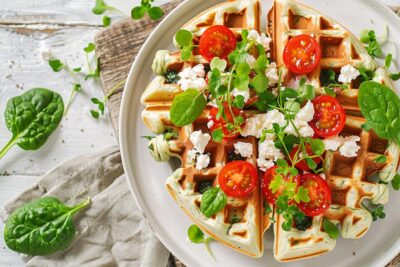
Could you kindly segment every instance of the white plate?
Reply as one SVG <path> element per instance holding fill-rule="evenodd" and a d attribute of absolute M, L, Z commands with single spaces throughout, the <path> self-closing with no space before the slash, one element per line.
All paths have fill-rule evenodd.
<path fill-rule="evenodd" d="M 144 215 L 148 220 L 157 236 L 169 250 L 188 266 L 325 266 L 339 266 L 343 267 L 364 266 L 382 266 L 394 258 L 400 250 L 400 234 L 398 204 L 400 200 L 400 193 L 391 192 L 390 200 L 385 209 L 387 214 L 386 219 L 374 223 L 367 234 L 359 241 L 339 239 L 336 248 L 331 252 L 316 258 L 288 264 L 279 263 L 274 260 L 272 252 L 272 234 L 270 229 L 265 237 L 265 252 L 263 258 L 255 259 L 243 255 L 213 241 L 211 247 L 217 260 L 216 262 L 207 254 L 203 246 L 192 244 L 186 241 L 187 229 L 191 222 L 166 191 L 164 184 L 165 180 L 173 171 L 173 166 L 167 163 L 155 163 L 147 151 L 147 140 L 140 137 L 150 133 L 143 124 L 140 115 L 143 108 L 140 103 L 140 96 L 152 78 L 151 65 L 155 52 L 160 49 L 171 48 L 173 35 L 182 25 L 202 11 L 222 1 L 215 1 L 189 0 L 182 4 L 164 19 L 162 23 L 156 28 L 141 49 L 130 72 L 123 96 L 120 117 L 120 137 L 122 157 L 126 176 L 137 203 Z M 393 12 L 379 2 L 372 0 L 303 0 L 304 3 L 335 19 L 357 35 L 362 29 L 367 28 L 375 29 L 380 34 L 383 30 L 385 25 L 389 25 L 391 38 L 395 40 L 400 40 L 400 22 Z M 266 10 L 272 5 L 272 0 L 263 0 L 263 7 L 262 21 L 266 22 Z"/>

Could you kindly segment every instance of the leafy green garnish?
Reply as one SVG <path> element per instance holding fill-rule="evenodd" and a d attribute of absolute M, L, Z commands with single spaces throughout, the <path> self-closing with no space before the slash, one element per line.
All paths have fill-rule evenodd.
<path fill-rule="evenodd" d="M 164 14 L 163 10 L 160 7 L 156 6 L 152 6 L 152 2 L 154 2 L 154 0 L 141 0 L 141 4 L 138 6 L 134 7 L 131 11 L 131 17 L 136 20 L 140 19 L 147 13 L 152 20 L 157 20 L 161 18 Z"/>
<path fill-rule="evenodd" d="M 358 103 L 362 113 L 366 119 L 368 126 L 374 129 L 375 132 L 379 137 L 390 140 L 394 140 L 400 146 L 400 100 L 396 93 L 386 86 L 376 82 L 368 81 L 370 82 L 365 82 L 360 85 L 359 92 Z"/>
<path fill-rule="evenodd" d="M 266 200 L 265 202 L 264 200 L 264 205 L 263 203 L 264 207 L 264 214 L 267 214 L 272 212 L 273 211 L 271 207 Z"/>
<path fill-rule="evenodd" d="M 50 66 L 54 72 L 58 72 L 62 70 L 64 65 L 59 59 L 52 59 L 54 60 L 49 60 L 48 62 Z"/>
<path fill-rule="evenodd" d="M 181 49 L 181 59 L 184 61 L 189 60 L 191 57 L 192 50 L 193 48 L 193 44 L 192 42 L 193 36 L 192 32 L 189 31 L 184 29 L 181 29 L 176 33 L 175 38 L 176 42 L 180 45 Z"/>
<path fill-rule="evenodd" d="M 392 186 L 394 190 L 399 191 L 400 189 L 400 176 L 397 172 L 391 182 Z"/>
<path fill-rule="evenodd" d="M 363 66 L 359 68 L 358 69 L 359 73 L 360 71 L 361 78 L 363 82 L 367 81 L 371 81 L 374 77 L 375 74 L 374 71 L 370 70 L 368 70 Z"/>
<path fill-rule="evenodd" d="M 218 212 L 224 208 L 227 202 L 227 198 L 224 192 L 218 187 L 212 187 L 203 193 L 201 201 L 200 210 L 206 217 L 210 217 Z"/>
<path fill-rule="evenodd" d="M 108 94 L 104 96 L 102 100 L 101 100 L 97 98 L 92 98 L 91 101 L 93 104 L 97 106 L 97 110 L 91 109 L 90 112 L 91 116 L 96 119 L 97 119 L 100 117 L 100 113 L 102 115 L 104 115 L 105 107 L 109 99 L 114 93 L 114 92 L 124 84 L 126 80 L 123 80 L 118 83 L 110 90 Z"/>
<path fill-rule="evenodd" d="M 72 207 L 66 206 L 59 200 L 53 197 L 44 197 L 26 204 L 15 210 L 8 218 L 4 231 L 4 240 L 9 248 L 17 252 L 33 256 L 40 255 L 48 255 L 64 249 L 68 247 L 74 239 L 76 231 L 72 219 L 75 214 L 86 207 L 90 204 L 90 199 L 84 201 L 77 205 Z"/>
<path fill-rule="evenodd" d="M 170 116 L 172 123 L 177 126 L 184 126 L 189 124 L 195 121 L 201 114 L 206 106 L 207 101 L 203 93 L 197 90 L 193 89 L 188 89 L 174 98 L 170 111 Z"/>
<path fill-rule="evenodd" d="M 167 71 L 163 76 L 166 80 L 167 83 L 171 84 L 175 84 L 180 80 L 180 76 L 177 74 L 179 73 L 173 70 L 167 70 Z"/>
<path fill-rule="evenodd" d="M 103 16 L 102 23 L 103 21 L 103 26 L 106 27 L 108 27 L 111 23 L 111 18 L 108 16 Z"/>
<path fill-rule="evenodd" d="M 337 226 L 333 223 L 327 219 L 325 217 L 323 220 L 322 226 L 324 231 L 333 239 L 337 239 L 339 235 L 339 230 Z"/>
<path fill-rule="evenodd" d="M 375 58 L 378 58 L 382 56 L 382 50 L 380 45 L 377 39 L 375 31 L 371 30 L 363 30 L 361 33 L 360 38 L 361 42 L 365 44 L 368 54 Z"/>
<path fill-rule="evenodd" d="M 384 206 L 382 205 L 373 206 L 372 208 L 367 207 L 363 202 L 362 205 L 367 211 L 371 213 L 373 220 L 374 221 L 376 221 L 379 217 L 379 219 L 383 219 L 387 216 L 386 215 L 384 211 Z"/>
<path fill-rule="evenodd" d="M 215 258 L 209 247 L 209 242 L 214 239 L 210 238 L 212 237 L 205 238 L 203 232 L 197 225 L 193 224 L 188 229 L 188 237 L 190 241 L 196 244 L 204 243 L 207 251 L 211 257 L 215 260 Z"/>
<path fill-rule="evenodd" d="M 384 155 L 381 155 L 379 156 L 373 160 L 377 163 L 386 163 L 387 159 L 388 158 Z"/>
<path fill-rule="evenodd" d="M 37 150 L 43 145 L 44 145 L 48 138 L 55 130 L 59 124 L 63 116 L 64 110 L 63 100 L 59 94 L 48 89 L 40 88 L 35 88 L 27 91 L 21 95 L 12 98 L 8 100 L 5 111 L 5 120 L 7 128 L 12 132 L 12 138 L 0 152 L 0 159 L 6 154 L 8 150 L 16 144 L 24 150 Z"/>
<path fill-rule="evenodd" d="M 90 42 L 90 43 L 87 44 L 87 45 L 83 50 L 87 53 L 93 52 L 95 50 L 95 46 L 94 44 Z"/>

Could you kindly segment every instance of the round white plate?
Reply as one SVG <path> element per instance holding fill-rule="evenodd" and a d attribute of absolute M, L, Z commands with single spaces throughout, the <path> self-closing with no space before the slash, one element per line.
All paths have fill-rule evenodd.
<path fill-rule="evenodd" d="M 243 255 L 216 242 L 212 242 L 211 247 L 218 261 L 214 261 L 207 253 L 203 245 L 196 245 L 186 241 L 187 229 L 191 224 L 190 220 L 168 194 L 164 185 L 166 178 L 172 174 L 175 167 L 168 163 L 156 163 L 151 157 L 147 150 L 148 141 L 140 137 L 150 134 L 141 120 L 141 112 L 143 108 L 140 103 L 140 97 L 143 91 L 154 76 L 151 70 L 151 65 L 155 52 L 161 49 L 172 48 L 172 39 L 177 30 L 187 21 L 208 8 L 223 1 L 217 1 L 187 0 L 166 17 L 154 31 L 143 46 L 134 63 L 130 72 L 123 96 L 120 117 L 120 135 L 121 149 L 124 167 L 128 182 L 138 205 L 149 222 L 157 236 L 169 250 L 188 266 L 302 266 L 339 266 L 343 267 L 364 266 L 383 266 L 400 252 L 400 235 L 398 203 L 400 203 L 400 193 L 392 192 L 389 203 L 385 207 L 386 219 L 375 222 L 365 236 L 359 240 L 345 240 L 340 238 L 335 249 L 331 252 L 313 259 L 286 264 L 275 262 L 272 252 L 272 234 L 270 229 L 265 237 L 265 252 L 263 258 L 255 259 Z M 385 25 L 389 26 L 391 40 L 400 40 L 400 22 L 393 12 L 376 0 L 303 0 L 304 3 L 333 18 L 357 35 L 362 29 L 367 28 L 376 29 L 378 37 L 383 31 Z M 272 4 L 272 0 L 261 0 L 263 6 L 262 21 L 266 22 L 266 13 Z"/>

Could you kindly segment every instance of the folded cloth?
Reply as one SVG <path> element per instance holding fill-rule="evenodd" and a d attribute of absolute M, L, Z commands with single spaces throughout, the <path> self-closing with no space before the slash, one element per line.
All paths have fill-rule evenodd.
<path fill-rule="evenodd" d="M 14 210 L 25 203 L 44 196 L 54 196 L 68 205 L 74 205 L 90 196 L 92 204 L 86 209 L 78 213 L 74 218 L 77 234 L 71 246 L 64 250 L 48 256 L 23 257 L 28 266 L 53 267 L 64 266 L 138 266 L 165 267 L 168 261 L 169 253 L 153 234 L 150 227 L 135 204 L 124 176 L 119 147 L 112 147 L 99 153 L 80 156 L 75 158 L 55 169 L 45 176 L 36 184 L 5 205 L 0 212 L 1 219 L 5 221 Z"/>

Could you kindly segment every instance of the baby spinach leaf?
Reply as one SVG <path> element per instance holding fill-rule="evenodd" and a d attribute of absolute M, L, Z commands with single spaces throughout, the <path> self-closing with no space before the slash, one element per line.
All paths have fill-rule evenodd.
<path fill-rule="evenodd" d="M 40 88 L 34 88 L 20 95 L 10 99 L 7 103 L 5 114 L 6 127 L 12 132 L 12 138 L 2 150 L 0 150 L 0 158 L 2 158 L 12 146 L 16 144 L 25 150 L 37 150 L 45 143 L 51 134 L 58 126 L 62 118 L 64 110 L 63 100 L 59 94 L 48 89 Z"/>
<path fill-rule="evenodd" d="M 210 217 L 218 212 L 224 208 L 227 202 L 227 198 L 224 192 L 218 187 L 212 187 L 203 193 L 201 201 L 200 210 L 206 217 Z"/>
<path fill-rule="evenodd" d="M 189 89 L 184 92 L 176 96 L 173 101 L 170 112 L 170 117 L 172 122 L 177 126 L 184 126 L 189 124 L 196 120 L 201 114 L 206 106 L 207 102 L 205 97 L 203 93 L 197 90 L 193 89 Z"/>
<path fill-rule="evenodd" d="M 339 234 L 339 230 L 337 226 L 333 223 L 329 221 L 330 220 L 324 218 L 322 223 L 323 229 L 331 238 L 336 239 L 337 239 Z"/>
<path fill-rule="evenodd" d="M 66 206 L 59 200 L 53 197 L 44 197 L 26 204 L 14 211 L 7 220 L 4 231 L 4 239 L 8 247 L 14 251 L 30 255 L 47 255 L 66 248 L 70 245 L 75 235 L 75 228 L 72 219 L 77 212 L 89 205 L 90 199 L 84 201 L 77 205 L 72 207 Z"/>
<path fill-rule="evenodd" d="M 372 81 L 367 82 L 364 82 L 360 85 L 358 101 L 361 111 L 367 121 L 369 127 L 371 127 L 379 137 L 390 140 L 394 140 L 400 146 L 400 100 L 396 93 L 386 86 Z"/>

